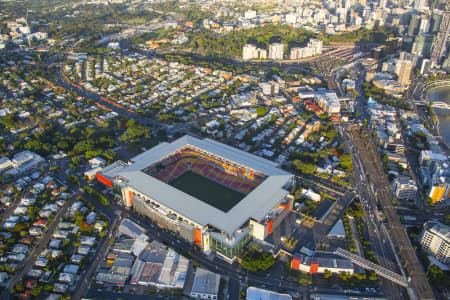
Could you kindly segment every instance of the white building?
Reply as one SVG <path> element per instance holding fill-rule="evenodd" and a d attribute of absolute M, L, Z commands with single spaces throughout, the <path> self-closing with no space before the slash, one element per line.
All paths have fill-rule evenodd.
<path fill-rule="evenodd" d="M 256 18 L 256 11 L 254 10 L 249 10 L 245 12 L 244 17 L 246 19 L 252 19 Z"/>
<path fill-rule="evenodd" d="M 297 14 L 293 13 L 289 13 L 285 15 L 285 21 L 288 25 L 289 24 L 295 25 L 297 21 Z"/>
<path fill-rule="evenodd" d="M 193 284 L 191 292 L 191 297 L 199 299 L 217 299 L 219 290 L 220 279 L 220 275 L 211 272 L 207 270 L 201 268 L 197 268 L 195 275 Z"/>
<path fill-rule="evenodd" d="M 284 45 L 281 43 L 274 43 L 269 46 L 269 53 L 268 58 L 271 59 L 275 60 L 279 60 L 283 59 L 284 55 Z"/>
<path fill-rule="evenodd" d="M 253 287 L 248 287 L 247 290 L 247 300 L 260 300 L 264 299 L 279 300 L 292 300 L 292 297 L 288 294 L 282 294 L 267 290 L 259 288 Z"/>
<path fill-rule="evenodd" d="M 308 189 L 302 189 L 301 195 L 311 200 L 316 202 L 321 200 L 321 196 L 313 191 L 314 190 Z"/>
<path fill-rule="evenodd" d="M 290 59 L 294 59 L 293 60 L 305 58 L 317 55 L 322 54 L 323 41 L 316 39 L 310 39 L 306 47 L 301 48 L 295 47 L 297 48 L 292 48 L 290 52 Z"/>
<path fill-rule="evenodd" d="M 263 82 L 259 84 L 259 86 L 262 90 L 264 95 L 278 95 L 280 86 L 277 82 L 273 81 L 268 81 L 270 82 Z"/>
<path fill-rule="evenodd" d="M 310 39 L 309 44 L 308 42 L 308 47 L 312 49 L 313 49 L 313 51 L 314 55 L 321 54 L 323 49 L 323 44 L 322 40 L 316 39 Z"/>
<path fill-rule="evenodd" d="M 426 223 L 425 222 L 424 227 L 420 241 L 422 248 L 426 251 L 435 256 L 436 259 L 445 264 L 450 264 L 450 248 L 449 244 L 450 238 L 450 227 L 443 224 L 436 222 L 430 221 Z"/>
<path fill-rule="evenodd" d="M 250 44 L 246 44 L 243 48 L 243 60 L 260 59 L 266 59 L 267 57 L 267 51 L 264 49 L 258 48 L 254 45 Z"/>
<path fill-rule="evenodd" d="M 4 157 L 0 158 L 0 172 L 9 168 L 12 167 L 12 163 L 10 159 L 7 157 Z"/>
<path fill-rule="evenodd" d="M 408 176 L 400 176 L 394 181 L 393 186 L 394 193 L 397 198 L 401 200 L 415 200 L 418 188 L 414 180 L 413 180 Z"/>
<path fill-rule="evenodd" d="M 40 156 L 35 153 L 28 150 L 25 150 L 25 151 L 18 153 L 13 157 L 12 162 L 13 167 L 17 169 L 20 172 L 24 172 L 36 167 L 37 167 L 42 164 L 46 161 Z"/>

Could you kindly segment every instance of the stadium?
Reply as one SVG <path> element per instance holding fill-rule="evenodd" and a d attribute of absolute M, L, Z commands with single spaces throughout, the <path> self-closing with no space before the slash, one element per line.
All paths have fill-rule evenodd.
<path fill-rule="evenodd" d="M 289 192 L 293 179 L 293 175 L 280 169 L 278 164 L 207 138 L 201 139 L 191 136 L 184 136 L 170 143 L 164 142 L 151 149 L 140 154 L 127 163 L 117 161 L 96 174 L 98 180 L 121 194 L 123 204 L 150 218 L 159 225 L 176 233 L 186 240 L 199 246 L 206 252 L 213 251 L 229 261 L 233 261 L 241 253 L 248 242 L 253 239 L 264 240 L 290 211 L 293 199 Z"/>

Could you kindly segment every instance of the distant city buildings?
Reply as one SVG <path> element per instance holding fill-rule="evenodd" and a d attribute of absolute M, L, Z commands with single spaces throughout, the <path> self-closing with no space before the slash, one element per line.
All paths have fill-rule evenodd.
<path fill-rule="evenodd" d="M 284 44 L 280 43 L 274 43 L 269 45 L 268 52 L 251 44 L 246 44 L 243 48 L 243 60 L 262 59 L 282 60 L 284 57 Z M 290 59 L 296 60 L 322 54 L 323 44 L 322 40 L 316 39 L 310 39 L 306 47 L 297 47 L 291 48 L 290 53 Z"/>
<path fill-rule="evenodd" d="M 450 264 L 450 227 L 447 226 L 438 222 L 430 221 L 425 224 L 420 239 L 420 243 L 423 249 L 434 256 L 437 260 L 445 264 Z"/>
<path fill-rule="evenodd" d="M 445 12 L 445 13 L 442 17 L 437 35 L 434 43 L 433 50 L 431 58 L 434 64 L 434 65 L 438 66 L 442 57 L 446 55 L 448 37 L 450 33 L 450 12 Z"/>

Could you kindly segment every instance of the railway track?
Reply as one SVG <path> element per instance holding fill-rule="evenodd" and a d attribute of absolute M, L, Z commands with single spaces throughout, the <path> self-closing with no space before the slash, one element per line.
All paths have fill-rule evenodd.
<path fill-rule="evenodd" d="M 428 282 L 424 271 L 418 259 L 405 229 L 401 223 L 395 208 L 392 203 L 394 195 L 391 189 L 391 185 L 387 179 L 373 141 L 368 131 L 364 128 L 361 132 L 359 126 L 352 126 L 348 128 L 357 148 L 357 152 L 366 168 L 369 175 L 369 181 L 375 188 L 377 195 L 377 199 L 382 208 L 388 222 L 387 228 L 392 238 L 395 247 L 407 272 L 410 279 L 410 285 L 414 290 L 418 299 L 435 299 L 431 287 Z"/>

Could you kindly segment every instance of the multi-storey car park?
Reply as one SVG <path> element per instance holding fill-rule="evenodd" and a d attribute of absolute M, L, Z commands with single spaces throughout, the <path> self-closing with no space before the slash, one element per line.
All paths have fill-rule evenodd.
<path fill-rule="evenodd" d="M 159 225 L 179 234 L 184 239 L 199 246 L 206 252 L 213 251 L 228 261 L 232 261 L 241 254 L 246 244 L 254 238 L 263 241 L 281 222 L 287 215 L 294 202 L 289 190 L 293 183 L 294 176 L 280 169 L 278 164 L 207 138 L 201 139 L 190 136 L 184 136 L 170 143 L 164 142 L 132 159 L 127 164 L 119 160 L 96 174 L 97 179 L 121 194 L 124 205 L 150 218 Z"/>

